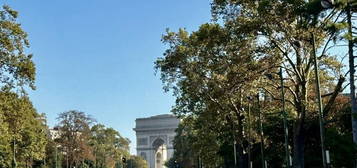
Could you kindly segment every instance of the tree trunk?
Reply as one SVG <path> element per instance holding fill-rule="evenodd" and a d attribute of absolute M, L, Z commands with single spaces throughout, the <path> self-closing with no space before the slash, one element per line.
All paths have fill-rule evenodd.
<path fill-rule="evenodd" d="M 294 132 L 293 141 L 294 145 L 293 150 L 293 167 L 296 168 L 304 168 L 304 146 L 305 146 L 304 142 L 305 138 L 303 124 L 299 119 L 294 125 Z"/>
<path fill-rule="evenodd" d="M 241 144 L 240 144 L 238 145 L 237 146 L 238 163 L 238 168 L 245 168 L 244 165 L 244 159 L 243 148 Z"/>
<path fill-rule="evenodd" d="M 238 120 L 238 137 L 241 137 L 238 140 L 239 144 L 237 149 L 238 157 L 238 164 L 237 164 L 239 168 L 244 168 L 244 158 L 243 149 L 244 149 L 242 137 L 244 137 L 243 134 L 243 118 L 240 114 L 238 110 L 236 113 Z M 238 105 L 241 106 L 241 103 Z"/>

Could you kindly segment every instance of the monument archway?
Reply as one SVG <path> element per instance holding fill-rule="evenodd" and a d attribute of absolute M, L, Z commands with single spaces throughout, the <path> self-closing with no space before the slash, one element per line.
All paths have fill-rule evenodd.
<path fill-rule="evenodd" d="M 137 143 L 137 155 L 144 157 L 144 156 L 147 158 L 144 158 L 148 163 L 149 168 L 166 168 L 164 165 L 166 161 L 168 161 L 173 155 L 174 150 L 172 141 L 173 141 L 175 135 L 176 135 L 175 131 L 179 124 L 179 120 L 173 115 L 166 114 L 164 115 L 160 115 L 147 118 L 140 118 L 136 119 L 136 127 L 133 129 L 136 131 Z"/>

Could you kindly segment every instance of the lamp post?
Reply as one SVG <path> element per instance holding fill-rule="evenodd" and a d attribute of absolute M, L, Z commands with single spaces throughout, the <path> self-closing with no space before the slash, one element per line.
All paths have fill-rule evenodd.
<path fill-rule="evenodd" d="M 288 132 L 287 119 L 287 115 L 285 107 L 285 98 L 284 85 L 283 76 L 282 67 L 280 67 L 280 71 L 279 73 L 281 85 L 282 107 L 283 119 L 284 117 L 283 123 L 284 127 L 285 143 L 285 162 L 287 167 L 289 168 L 290 166 L 290 158 L 288 142 Z"/>
<path fill-rule="evenodd" d="M 58 166 L 58 150 L 57 152 L 58 148 L 57 150 L 57 145 L 55 145 L 55 168 L 59 167 Z"/>
<path fill-rule="evenodd" d="M 257 103 L 258 107 L 259 119 L 260 123 L 259 121 L 260 129 L 260 134 L 261 144 L 260 142 L 261 148 L 261 153 L 262 167 L 265 168 L 264 150 L 264 140 L 263 129 L 262 118 L 260 106 L 260 102 L 259 91 L 256 96 L 257 96 Z"/>
<path fill-rule="evenodd" d="M 350 80 L 350 89 L 351 105 L 352 105 L 351 109 L 352 129 L 353 141 L 356 145 L 357 143 L 357 116 L 356 118 L 357 110 L 356 94 L 355 89 L 356 89 L 355 82 L 355 67 L 354 63 L 353 46 L 353 41 L 352 36 L 353 38 L 352 28 L 352 24 L 351 17 L 352 19 L 351 10 L 351 4 L 350 0 L 347 0 L 347 5 L 346 10 L 348 29 L 348 37 L 349 35 L 348 44 L 349 65 L 349 69 L 350 73 L 349 72 Z M 327 9 L 328 8 L 333 8 L 334 6 L 334 0 L 321 0 L 321 4 L 323 8 Z M 357 159 L 355 155 L 354 158 L 354 165 L 357 166 Z"/>
<path fill-rule="evenodd" d="M 250 96 L 247 96 L 248 102 L 248 168 L 251 168 L 252 167 L 251 162 L 251 119 L 250 115 L 251 111 L 251 101 L 254 99 Z"/>
<path fill-rule="evenodd" d="M 321 97 L 320 86 L 320 82 L 318 70 L 318 65 L 316 56 L 315 37 L 313 33 L 311 33 L 312 37 L 313 56 L 314 62 L 314 66 L 316 85 L 317 97 L 317 101 L 319 113 L 319 121 L 320 131 L 321 147 L 322 153 L 323 167 L 326 168 L 327 168 L 326 155 L 325 151 L 324 126 L 324 122 L 323 109 Z"/>
<path fill-rule="evenodd" d="M 285 159 L 286 167 L 288 167 L 289 168 L 291 166 L 290 163 L 290 156 L 288 140 L 289 133 L 288 132 L 287 115 L 285 107 L 285 95 L 284 86 L 283 71 L 281 65 L 278 73 L 280 78 L 281 96 L 282 102 L 282 111 L 283 119 L 284 135 L 284 139 L 285 155 Z M 269 74 L 265 74 L 266 76 L 269 80 L 273 80 L 273 75 Z"/>
<path fill-rule="evenodd" d="M 234 152 L 234 164 L 236 168 L 237 166 L 237 160 L 236 147 L 236 141 L 234 137 L 233 147 L 234 149 L 233 148 Z"/>
<path fill-rule="evenodd" d="M 16 156 L 16 147 L 15 136 L 13 139 L 13 157 L 12 164 L 12 168 L 16 168 L 17 167 Z"/>

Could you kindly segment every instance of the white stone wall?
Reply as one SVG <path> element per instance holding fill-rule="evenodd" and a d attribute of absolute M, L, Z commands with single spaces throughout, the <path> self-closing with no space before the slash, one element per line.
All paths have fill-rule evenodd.
<path fill-rule="evenodd" d="M 148 163 L 150 168 L 156 168 L 155 166 L 156 160 L 156 156 L 157 152 L 163 153 L 162 158 L 164 163 L 172 157 L 174 152 L 173 147 L 172 141 L 175 135 L 175 129 L 178 127 L 179 121 L 175 116 L 171 115 L 160 115 L 147 118 L 142 118 L 136 119 L 136 127 L 133 129 L 136 131 L 137 143 L 137 155 L 145 158 Z M 158 148 L 156 147 L 154 143 L 158 143 L 158 142 L 163 145 Z"/>

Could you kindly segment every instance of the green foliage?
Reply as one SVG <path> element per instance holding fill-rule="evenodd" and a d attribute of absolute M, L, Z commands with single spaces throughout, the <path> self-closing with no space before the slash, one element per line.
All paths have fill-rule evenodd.
<path fill-rule="evenodd" d="M 97 124 L 93 125 L 94 119 L 82 112 L 74 110 L 60 113 L 58 119 L 59 123 L 55 129 L 59 135 L 48 147 L 48 152 L 50 165 L 55 165 L 55 155 L 54 151 L 57 145 L 57 154 L 59 166 L 66 167 L 88 167 L 101 168 L 120 167 L 121 163 L 121 157 L 129 158 L 129 145 L 130 141 L 126 138 L 122 137 L 117 131 L 112 128 L 108 128 L 101 124 Z"/>
<path fill-rule="evenodd" d="M 27 32 L 23 31 L 20 24 L 16 20 L 18 16 L 18 12 L 14 11 L 8 6 L 3 6 L 3 8 L 0 12 L 0 60 L 1 64 L 0 69 L 0 77 L 1 85 L 9 88 L 18 87 L 29 86 L 33 89 L 35 88 L 34 84 L 35 76 L 35 65 L 32 60 L 32 56 L 25 53 L 25 49 L 29 47 L 29 43 L 27 39 Z"/>
<path fill-rule="evenodd" d="M 27 167 L 44 159 L 45 149 L 47 142 L 45 116 L 38 114 L 32 105 L 32 103 L 25 93 L 24 87 L 27 86 L 35 90 L 34 82 L 35 78 L 35 64 L 33 63 L 31 54 L 26 54 L 26 50 L 29 46 L 26 32 L 22 30 L 21 25 L 17 22 L 18 12 L 12 9 L 8 6 L 4 5 L 0 11 L 0 88 L 1 86 L 0 96 L 0 167 L 10 167 L 13 161 L 13 156 L 16 157 L 16 162 L 19 167 Z M 19 95 L 11 91 L 13 88 L 20 89 Z"/>
<path fill-rule="evenodd" d="M 130 156 L 130 159 L 127 160 L 127 167 L 132 168 L 148 168 L 148 165 L 146 161 L 140 157 L 136 156 Z"/>
<path fill-rule="evenodd" d="M 9 131 L 8 132 L 9 127 L 7 122 L 5 122 L 5 119 L 4 112 L 0 112 L 0 150 L 0 167 L 8 167 L 10 164 L 11 148 L 10 146 L 11 142 L 11 137 Z"/>
<path fill-rule="evenodd" d="M 183 119 L 176 130 L 176 135 L 174 139 L 173 144 L 175 150 L 173 158 L 168 161 L 167 166 L 172 167 L 172 168 L 176 166 L 176 164 L 181 166 L 182 167 L 193 167 L 197 166 L 197 165 L 195 161 L 199 154 L 199 150 L 201 149 L 201 145 L 203 141 L 198 141 L 198 132 L 196 132 L 193 128 L 193 121 L 188 118 L 184 119 L 184 121 Z M 211 148 L 211 146 L 207 146 L 207 148 Z"/>
<path fill-rule="evenodd" d="M 318 67 L 322 93 L 328 95 L 323 97 L 324 115 L 327 119 L 332 117 L 341 109 L 335 102 L 342 89 L 345 78 L 343 71 L 344 64 L 340 60 L 345 55 L 338 53 L 331 53 L 331 49 L 335 48 L 337 43 L 341 43 L 343 31 L 345 24 L 339 10 L 323 9 L 319 0 L 310 1 L 298 0 L 283 1 L 279 0 L 262 1 L 240 0 L 213 0 L 212 9 L 213 18 L 220 23 L 208 23 L 201 25 L 199 29 L 191 33 L 181 29 L 177 32 L 167 31 L 162 40 L 168 48 L 164 53 L 164 57 L 158 59 L 155 63 L 156 69 L 160 71 L 165 91 L 172 90 L 176 99 L 176 104 L 171 111 L 185 121 L 182 127 L 191 132 L 190 136 L 176 137 L 175 158 L 183 164 L 181 156 L 193 157 L 187 154 L 193 154 L 202 158 L 204 166 L 213 167 L 219 165 L 227 167 L 232 166 L 233 141 L 237 141 L 238 168 L 246 165 L 248 142 L 252 145 L 252 154 L 254 165 L 260 165 L 260 143 L 265 142 L 264 150 L 271 154 L 266 154 L 266 158 L 273 167 L 282 167 L 284 156 L 276 154 L 284 154 L 283 144 L 284 136 L 281 116 L 268 116 L 272 113 L 279 113 L 281 109 L 280 79 L 276 73 L 281 66 L 285 77 L 284 83 L 286 103 L 288 113 L 290 134 L 289 143 L 292 148 L 292 152 L 295 167 L 314 166 L 322 162 L 320 157 L 305 158 L 305 154 L 310 155 L 315 155 L 319 148 L 318 135 L 314 130 L 318 120 L 314 71 L 314 54 L 320 62 Z M 246 97 L 258 94 L 265 98 L 260 103 L 256 100 L 248 102 Z M 261 141 L 259 127 L 261 121 L 264 126 L 264 132 L 268 132 Z M 250 117 L 246 110 L 250 105 L 253 110 Z M 266 78 L 267 73 L 274 77 L 270 80 Z M 334 135 L 340 138 L 345 135 L 339 133 Z M 186 146 L 181 145 L 183 140 L 187 141 Z M 313 132 L 315 136 L 310 136 L 309 132 Z M 317 49 L 316 54 L 313 47 Z"/>
<path fill-rule="evenodd" d="M 15 143 L 16 159 L 18 167 L 24 167 L 33 163 L 33 161 L 43 160 L 45 156 L 45 147 L 47 143 L 47 139 L 46 132 L 47 129 L 44 116 L 37 113 L 27 96 L 20 96 L 14 93 L 7 91 L 2 91 L 0 94 L 0 116 L 2 116 L 2 131 L 4 131 L 1 137 L 0 147 L 4 149 L 0 151 L 0 155 L 5 160 L 0 160 L 0 164 L 1 164 L 5 167 L 9 166 L 12 160 L 13 152 L 13 143 Z"/>
<path fill-rule="evenodd" d="M 129 156 L 129 141 L 121 136 L 117 131 L 111 128 L 107 128 L 103 125 L 99 124 L 95 125 L 91 128 L 91 133 L 90 146 L 91 146 L 93 150 L 94 160 L 95 167 L 101 168 L 108 167 L 112 167 L 118 162 L 119 162 L 121 157 L 124 156 Z"/>

